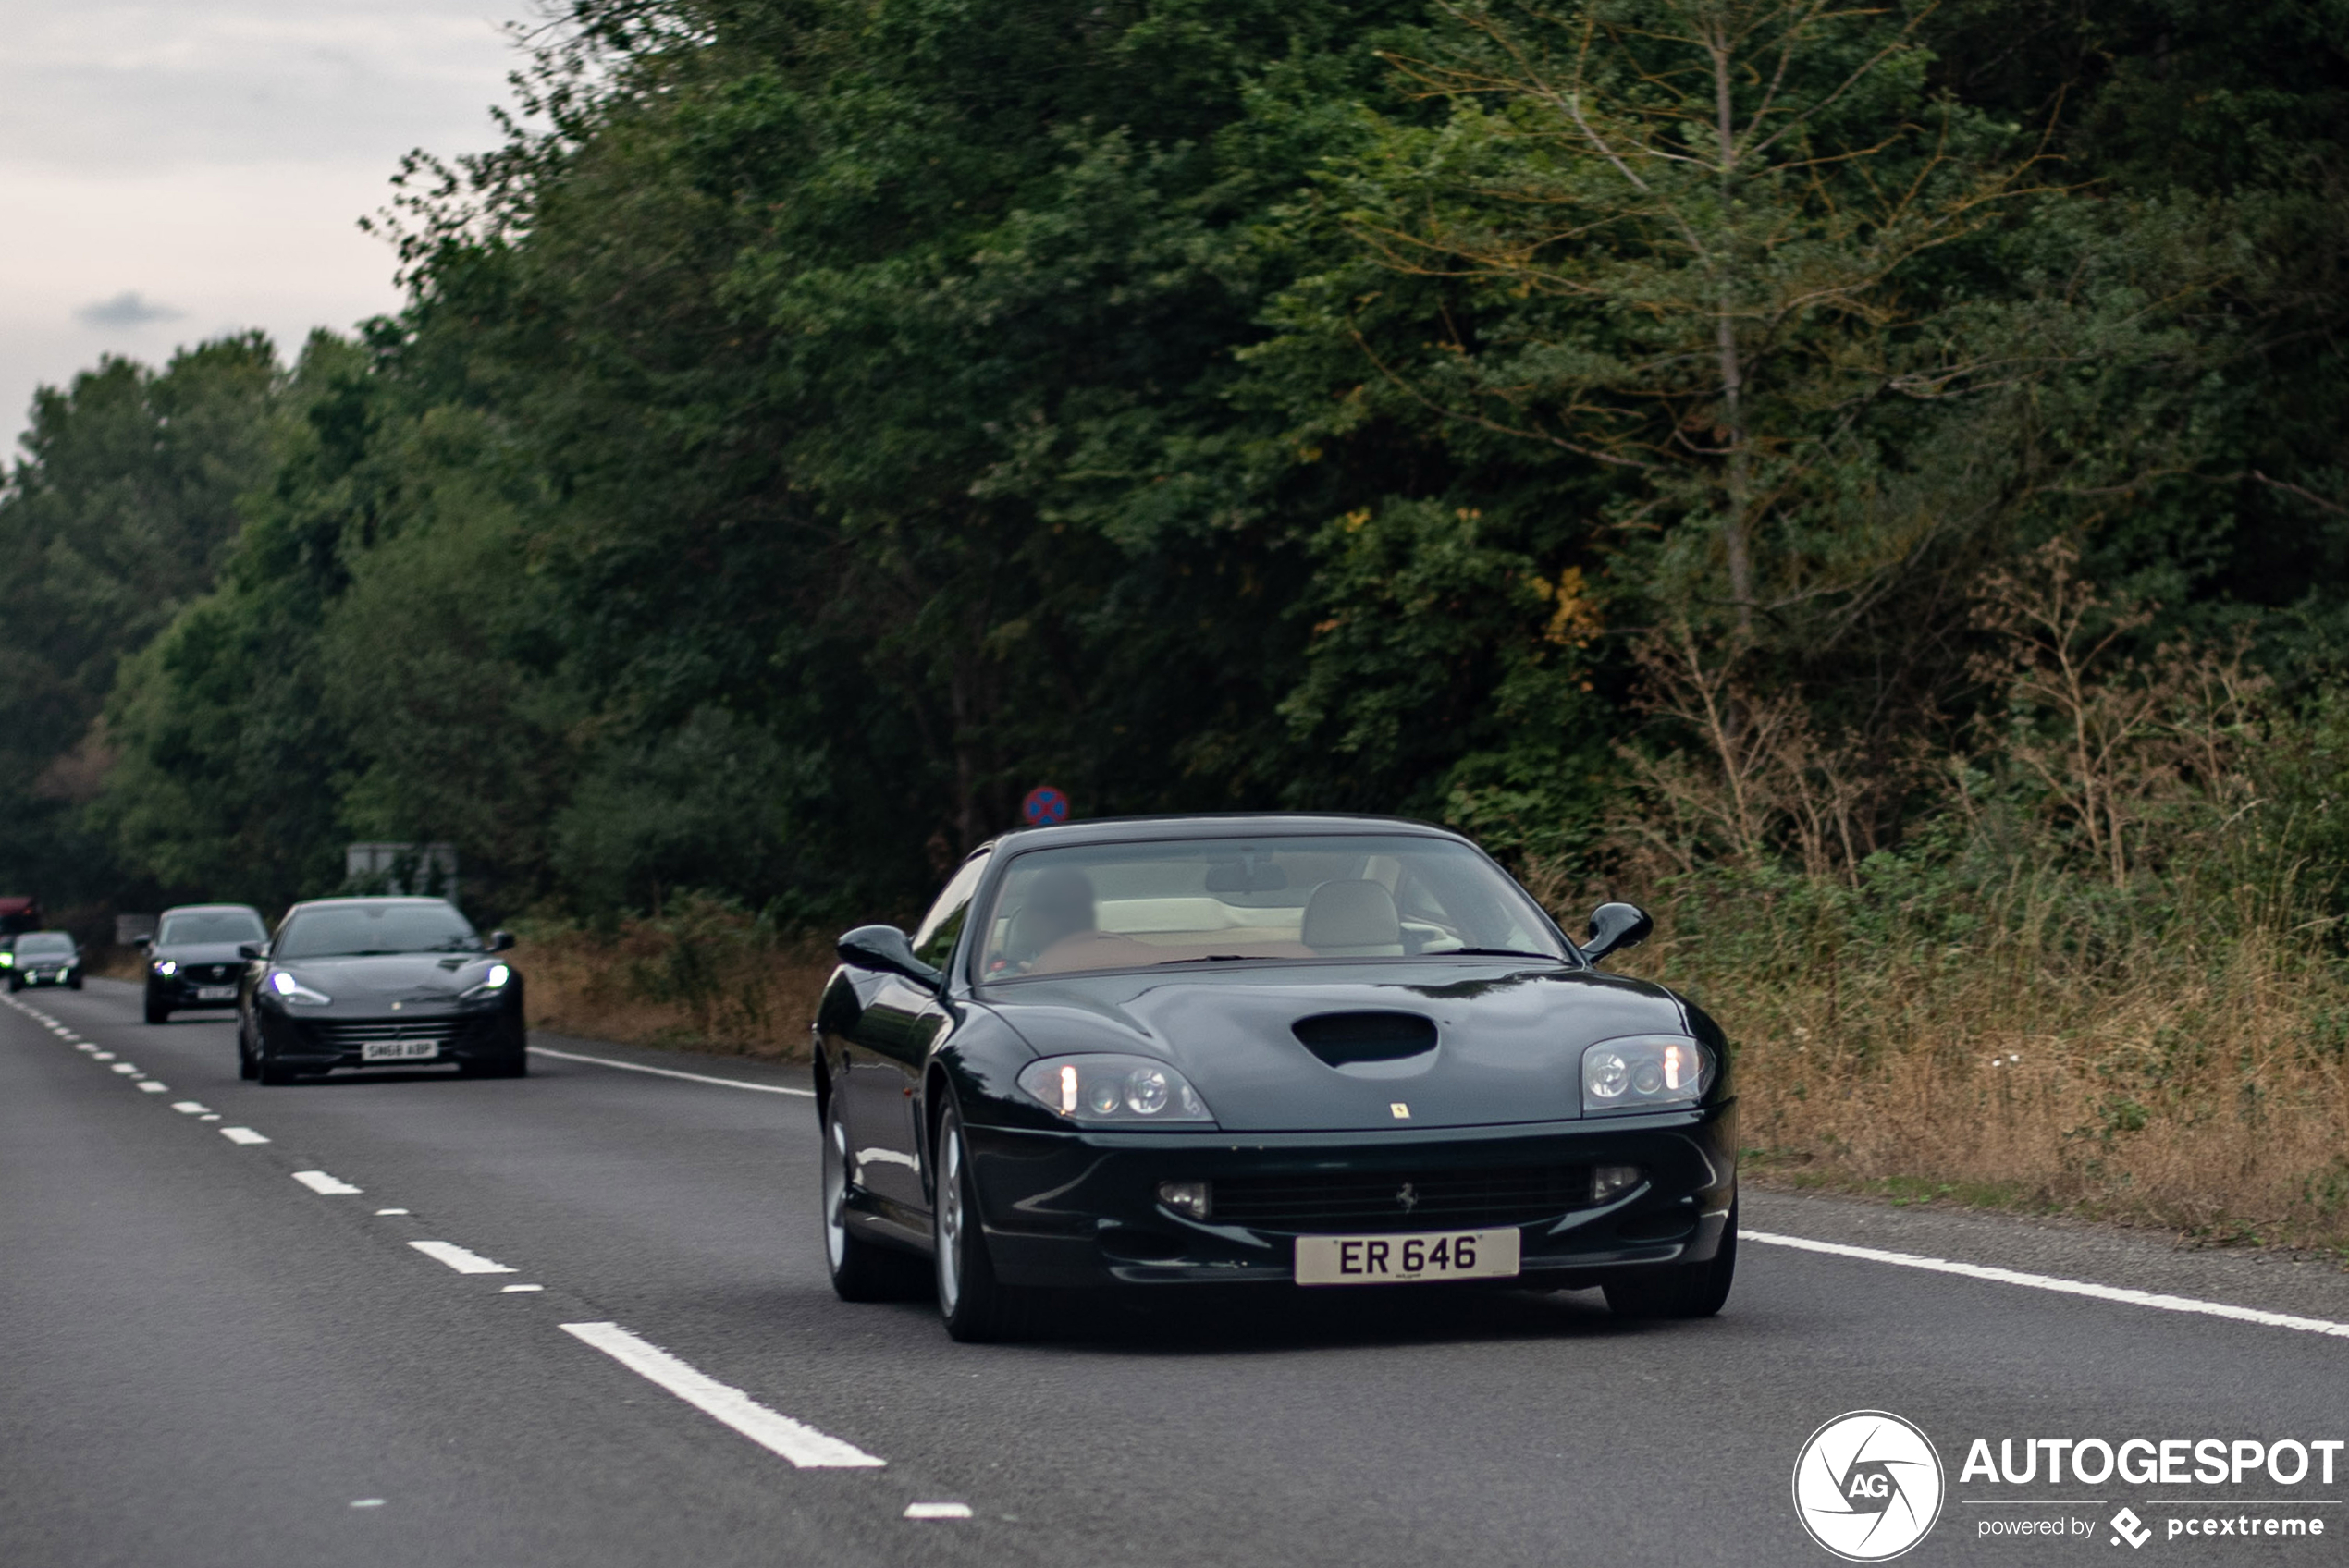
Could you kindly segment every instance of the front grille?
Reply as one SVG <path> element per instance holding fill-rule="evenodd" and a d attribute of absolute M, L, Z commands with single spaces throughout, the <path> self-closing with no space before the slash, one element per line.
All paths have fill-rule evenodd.
<path fill-rule="evenodd" d="M 176 977 L 189 983 L 203 984 L 224 984 L 235 981 L 242 972 L 242 964 L 216 963 L 213 964 L 184 964 L 179 967 Z"/>
<path fill-rule="evenodd" d="M 1217 1178 L 1212 1184 L 1212 1219 L 1270 1231 L 1373 1231 L 1516 1225 L 1550 1218 L 1589 1203 L 1589 1170 L 1580 1166 L 1379 1172 L 1357 1171 Z"/>
<path fill-rule="evenodd" d="M 320 1047 L 354 1052 L 369 1042 L 405 1041 L 430 1041 L 445 1047 L 462 1047 L 482 1042 L 494 1033 L 499 1020 L 494 1015 L 445 1015 L 411 1020 L 307 1021 L 304 1025 L 312 1040 Z"/>

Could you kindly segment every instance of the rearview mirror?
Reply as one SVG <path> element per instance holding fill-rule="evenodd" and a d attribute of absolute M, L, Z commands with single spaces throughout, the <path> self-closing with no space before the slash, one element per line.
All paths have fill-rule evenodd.
<path fill-rule="evenodd" d="M 265 943 L 248 943 L 239 945 L 238 951 L 240 958 L 255 961 L 266 958 L 268 949 Z"/>
<path fill-rule="evenodd" d="M 491 932 L 488 938 L 487 951 L 494 953 L 510 950 L 516 946 L 517 939 L 511 932 L 501 929 L 496 929 Z"/>
<path fill-rule="evenodd" d="M 1212 893 L 1262 893 L 1285 890 L 1289 886 L 1285 871 L 1278 865 L 1268 862 L 1235 862 L 1211 864 L 1205 875 L 1205 889 Z"/>
<path fill-rule="evenodd" d="M 944 980 L 942 973 L 916 958 L 907 936 L 896 926 L 877 924 L 857 927 L 840 937 L 835 947 L 842 962 L 859 969 L 902 975 L 935 992 L 942 990 Z"/>
<path fill-rule="evenodd" d="M 1591 919 L 1589 936 L 1581 946 L 1584 956 L 1593 962 L 1637 945 L 1647 938 L 1654 929 L 1653 917 L 1637 906 L 1623 902 L 1608 902 L 1597 907 Z"/>

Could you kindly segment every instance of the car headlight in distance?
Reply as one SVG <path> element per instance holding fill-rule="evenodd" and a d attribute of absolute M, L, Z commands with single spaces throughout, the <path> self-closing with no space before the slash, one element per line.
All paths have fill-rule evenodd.
<path fill-rule="evenodd" d="M 1581 1058 L 1581 1101 L 1585 1115 L 1641 1111 L 1693 1105 L 1699 1102 L 1712 1081 L 1714 1064 L 1711 1053 L 1691 1037 L 1673 1035 L 1629 1036 L 1588 1047 Z"/>
<path fill-rule="evenodd" d="M 159 977 L 168 978 L 176 974 L 178 968 L 176 961 L 165 960 L 154 965 L 154 972 Z"/>
<path fill-rule="evenodd" d="M 1022 1091 L 1064 1119 L 1086 1124 L 1139 1126 L 1176 1123 L 1211 1123 L 1213 1118 L 1196 1092 L 1173 1067 L 1155 1060 L 1133 1056 L 1102 1054 L 1050 1058 L 1029 1064 L 1017 1077 Z"/>
<path fill-rule="evenodd" d="M 269 987 L 286 1003 L 293 1005 L 325 1005 L 331 1002 L 331 998 L 301 984 L 290 974 L 282 970 L 273 973 L 268 979 Z"/>
<path fill-rule="evenodd" d="M 512 971 L 506 963 L 497 963 L 491 965 L 485 979 L 461 993 L 461 999 L 479 999 L 499 995 L 510 979 Z"/>

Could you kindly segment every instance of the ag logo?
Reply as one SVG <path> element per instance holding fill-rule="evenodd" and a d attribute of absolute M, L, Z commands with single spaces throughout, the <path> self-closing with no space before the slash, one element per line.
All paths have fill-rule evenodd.
<path fill-rule="evenodd" d="M 1819 1427 L 1803 1445 L 1793 1473 L 1793 1496 L 1798 1516 L 1814 1540 L 1831 1553 L 1847 1561 L 1871 1562 L 1896 1558 L 1930 1532 L 1944 1501 L 1944 1476 L 1938 1455 L 1923 1432 L 1903 1418 L 1880 1411 L 1858 1411 L 1840 1415 Z"/>

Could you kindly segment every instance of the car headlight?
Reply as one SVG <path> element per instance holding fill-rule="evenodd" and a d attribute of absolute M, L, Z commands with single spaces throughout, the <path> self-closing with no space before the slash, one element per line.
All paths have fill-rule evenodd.
<path fill-rule="evenodd" d="M 1075 1122 L 1130 1126 L 1174 1123 L 1212 1123 L 1212 1116 L 1196 1092 L 1175 1070 L 1162 1061 L 1133 1056 L 1102 1054 L 1052 1058 L 1031 1063 L 1017 1075 L 1019 1088 L 1057 1115 Z"/>
<path fill-rule="evenodd" d="M 154 967 L 154 974 L 160 977 L 168 978 L 178 974 L 178 966 L 175 961 L 166 960 L 157 963 Z"/>
<path fill-rule="evenodd" d="M 6 951 L 0 951 L 0 968 L 9 968 L 14 966 L 14 958 L 13 953 Z"/>
<path fill-rule="evenodd" d="M 285 1002 L 291 1005 L 325 1005 L 331 1002 L 331 997 L 306 986 L 288 972 L 280 970 L 274 973 L 268 978 L 269 987 Z"/>
<path fill-rule="evenodd" d="M 473 1000 L 500 995 L 511 977 L 511 969 L 503 962 L 491 965 L 485 978 L 461 994 L 461 999 Z"/>
<path fill-rule="evenodd" d="M 1628 1036 L 1588 1047 L 1581 1058 L 1581 1097 L 1584 1115 L 1642 1111 L 1697 1104 L 1711 1084 L 1715 1064 L 1711 1053 L 1696 1041 L 1684 1035 Z"/>

